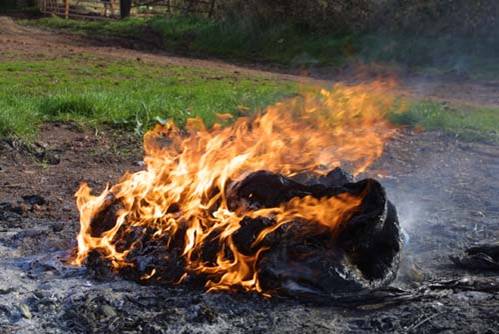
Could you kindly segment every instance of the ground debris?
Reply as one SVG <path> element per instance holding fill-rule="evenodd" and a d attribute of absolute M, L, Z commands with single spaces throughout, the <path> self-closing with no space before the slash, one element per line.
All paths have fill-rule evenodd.
<path fill-rule="evenodd" d="M 463 268 L 473 270 L 480 270 L 499 271 L 499 242 L 488 244 L 481 244 L 471 247 L 467 248 L 462 255 L 458 256 L 450 256 L 450 258 L 454 263 L 456 265 Z"/>
<path fill-rule="evenodd" d="M 45 198 L 39 195 L 35 194 L 31 195 L 23 195 L 22 198 L 27 204 L 34 205 L 42 205 L 46 204 L 46 202 Z"/>
<path fill-rule="evenodd" d="M 25 304 L 21 304 L 18 306 L 19 310 L 23 316 L 23 317 L 27 319 L 31 319 L 32 317 L 32 315 L 29 306 Z"/>
<path fill-rule="evenodd" d="M 499 277 L 463 277 L 465 278 L 451 280 L 441 281 L 429 283 L 423 287 L 428 291 L 451 290 L 454 292 L 467 291 L 471 291 L 488 292 L 495 293 L 499 292 Z"/>

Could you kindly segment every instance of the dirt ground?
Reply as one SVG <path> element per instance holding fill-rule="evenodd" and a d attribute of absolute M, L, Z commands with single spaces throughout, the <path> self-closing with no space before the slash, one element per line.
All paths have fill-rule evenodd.
<path fill-rule="evenodd" d="M 497 273 L 457 269 L 448 257 L 458 253 L 465 247 L 478 242 L 497 241 L 499 234 L 499 145 L 480 142 L 465 142 L 438 132 L 419 132 L 403 129 L 387 144 L 384 155 L 364 176 L 376 177 L 386 186 L 389 197 L 397 207 L 402 225 L 407 235 L 400 272 L 391 289 L 376 295 L 357 296 L 357 301 L 347 298 L 318 304 L 279 299 L 266 300 L 254 295 L 211 293 L 183 288 L 144 286 L 117 278 L 109 281 L 98 281 L 84 268 L 66 267 L 62 261 L 73 244 L 79 223 L 73 196 L 80 182 L 84 180 L 101 190 L 107 182 L 115 182 L 124 172 L 141 169 L 141 142 L 132 136 L 113 129 L 104 129 L 96 133 L 69 123 L 51 123 L 43 126 L 37 141 L 31 147 L 12 140 L 0 140 L 0 294 L 0 333 L 99 333 L 103 332 L 130 333 L 364 333 L 381 332 L 406 333 L 499 333 L 499 280 Z M 278 74 L 210 61 L 178 58 L 117 47 L 97 45 L 80 37 L 57 35 L 17 26 L 10 19 L 0 18 L 0 57 L 8 57 L 8 51 L 22 52 L 33 57 L 38 55 L 59 57 L 84 51 L 114 57 L 140 58 L 151 63 L 177 63 L 187 66 L 209 66 L 242 72 L 255 72 L 288 80 L 313 80 L 293 75 Z M 490 83 L 432 81 L 423 89 L 412 92 L 441 99 L 462 99 L 479 104 L 499 104 L 498 87 Z"/>

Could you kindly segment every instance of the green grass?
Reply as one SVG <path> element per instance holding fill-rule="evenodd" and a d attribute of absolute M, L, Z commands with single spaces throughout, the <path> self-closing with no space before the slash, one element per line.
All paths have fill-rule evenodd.
<path fill-rule="evenodd" d="M 138 61 L 110 60 L 86 54 L 66 58 L 47 59 L 43 56 L 23 60 L 23 55 L 14 54 L 4 54 L 4 59 L 0 64 L 0 136 L 13 136 L 29 139 L 36 135 L 38 125 L 43 122 L 56 120 L 73 121 L 95 127 L 107 124 L 133 131 L 140 135 L 155 122 L 171 118 L 181 125 L 190 117 L 199 116 L 210 126 L 216 119 L 216 114 L 228 112 L 236 116 L 263 108 L 267 105 L 299 91 L 295 83 L 273 81 L 259 76 L 248 76 L 215 70 L 146 64 Z M 391 115 L 391 120 L 397 124 L 419 127 L 429 130 L 442 130 L 468 140 L 499 140 L 499 108 L 453 105 L 432 101 L 413 101 L 405 113 Z"/>
<path fill-rule="evenodd" d="M 91 56 L 82 55 L 64 59 L 20 60 L 13 59 L 0 62 L 0 136 L 14 136 L 29 138 L 36 134 L 37 125 L 45 121 L 58 120 L 69 120 L 93 126 L 108 124 L 134 129 L 139 134 L 157 120 L 173 119 L 181 125 L 188 117 L 200 116 L 210 126 L 216 119 L 216 114 L 227 112 L 237 115 L 246 110 L 257 110 L 287 95 L 295 93 L 296 89 L 295 85 L 283 82 L 277 82 L 256 76 L 239 76 L 219 71 L 185 67 L 148 65 L 137 61 L 109 61 Z"/>
<path fill-rule="evenodd" d="M 391 114 L 391 121 L 396 124 L 420 127 L 426 130 L 440 130 L 457 136 L 465 140 L 482 140 L 499 141 L 499 108 L 460 105 L 450 106 L 446 103 L 431 101 L 415 101 L 410 104 L 407 110 L 403 113 Z"/>

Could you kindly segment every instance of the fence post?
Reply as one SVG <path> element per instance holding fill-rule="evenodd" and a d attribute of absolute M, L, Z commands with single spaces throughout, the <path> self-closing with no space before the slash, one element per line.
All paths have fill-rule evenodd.
<path fill-rule="evenodd" d="M 210 19 L 213 16 L 214 12 L 215 4 L 216 0 L 211 0 L 209 12 L 208 16 L 209 16 Z"/>
<path fill-rule="evenodd" d="M 64 0 L 65 10 L 65 19 L 68 19 L 69 15 L 69 0 Z"/>
<path fill-rule="evenodd" d="M 133 0 L 120 0 L 120 16 L 122 19 L 130 16 L 132 1 Z"/>

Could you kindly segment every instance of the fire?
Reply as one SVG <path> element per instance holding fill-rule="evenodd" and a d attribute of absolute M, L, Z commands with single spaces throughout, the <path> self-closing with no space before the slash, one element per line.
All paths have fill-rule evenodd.
<path fill-rule="evenodd" d="M 145 170 L 123 176 L 120 181 L 97 196 L 92 195 L 88 185 L 82 184 L 76 195 L 80 218 L 77 253 L 72 263 L 82 265 L 91 251 L 98 251 L 117 270 L 136 265 L 128 257 L 140 241 L 124 242 L 122 237 L 134 229 L 144 227 L 154 231 L 153 237 L 168 244 L 176 242 L 180 235 L 183 239 L 181 254 L 185 269 L 180 281 L 192 273 L 208 276 L 206 287 L 210 290 L 227 290 L 236 288 L 263 293 L 258 277 L 258 260 L 267 249 L 259 244 L 271 233 L 289 222 L 303 221 L 305 231 L 320 226 L 327 228 L 334 234 L 336 229 L 356 211 L 363 196 L 342 195 L 318 199 L 308 196 L 301 198 L 297 197 L 274 208 L 231 207 L 228 198 L 232 184 L 252 172 L 264 169 L 290 176 L 306 171 L 320 174 L 344 164 L 355 174 L 363 173 L 372 162 L 381 156 L 385 141 L 393 135 L 395 130 L 386 119 L 386 114 L 394 104 L 394 99 L 388 92 L 389 85 L 377 82 L 358 86 L 335 85 L 331 91 L 324 89 L 286 100 L 269 107 L 262 114 L 237 119 L 232 125 L 224 127 L 217 125 L 208 130 L 200 119 L 190 119 L 183 130 L 170 123 L 159 125 L 144 135 Z M 260 231 L 251 245 L 255 251 L 250 254 L 240 251 L 232 239 L 245 217 L 271 217 L 274 223 Z M 212 241 L 216 234 L 217 251 L 215 260 L 207 261 L 199 255 L 205 246 Z M 97 227 L 95 221 L 113 201 L 120 204 L 112 219 L 100 219 Z M 154 278 L 158 273 L 154 267 L 142 276 L 143 281 Z"/>

